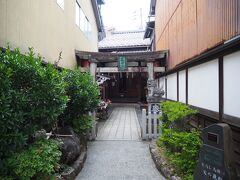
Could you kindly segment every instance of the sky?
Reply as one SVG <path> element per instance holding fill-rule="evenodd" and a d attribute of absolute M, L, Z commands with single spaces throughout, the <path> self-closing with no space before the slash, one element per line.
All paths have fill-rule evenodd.
<path fill-rule="evenodd" d="M 145 28 L 146 22 L 148 21 L 148 17 L 150 6 L 150 0 L 105 0 L 105 4 L 103 6 L 102 4 L 101 13 L 102 13 L 104 26 L 107 28 L 114 28 L 118 31 L 137 30 L 141 28 L 141 23 L 144 30 Z M 142 24 L 141 21 L 141 9 L 142 11 Z"/>

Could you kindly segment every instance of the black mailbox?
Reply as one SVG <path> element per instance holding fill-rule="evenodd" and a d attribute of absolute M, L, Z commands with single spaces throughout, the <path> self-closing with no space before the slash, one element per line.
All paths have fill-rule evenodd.
<path fill-rule="evenodd" d="M 194 175 L 194 180 L 235 180 L 236 178 L 233 167 L 233 160 L 232 155 L 233 157 L 232 140 L 232 133 L 230 128 L 229 125 L 222 123 L 218 123 L 220 124 L 214 124 L 203 129 L 202 133 L 203 141 L 203 145 L 200 151 L 199 159 L 197 167 L 195 170 Z"/>

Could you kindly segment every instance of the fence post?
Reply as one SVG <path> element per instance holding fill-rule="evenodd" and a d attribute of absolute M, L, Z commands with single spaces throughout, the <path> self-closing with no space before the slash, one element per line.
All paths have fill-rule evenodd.
<path fill-rule="evenodd" d="M 159 128 L 158 126 L 159 130 L 159 137 L 163 136 L 162 135 L 162 119 L 161 121 L 162 112 L 160 112 L 159 115 L 158 120 L 159 118 Z"/>
<path fill-rule="evenodd" d="M 154 132 L 153 130 L 154 134 L 154 138 L 157 138 L 157 118 L 158 120 L 157 114 L 158 113 L 154 112 L 153 117 L 153 124 Z"/>
<path fill-rule="evenodd" d="M 96 123 L 95 118 L 96 120 L 95 115 L 95 110 L 94 112 L 90 112 L 88 113 L 90 117 L 91 116 L 93 119 L 93 128 L 92 126 L 91 130 L 89 130 L 88 136 L 90 137 L 88 137 L 90 141 L 91 140 L 95 140 L 96 138 Z"/>
<path fill-rule="evenodd" d="M 152 115 L 150 110 L 148 113 L 148 139 L 151 139 L 152 137 Z"/>
<path fill-rule="evenodd" d="M 142 109 L 142 124 L 141 122 L 142 130 L 142 139 L 145 140 L 146 140 L 146 109 Z"/>
<path fill-rule="evenodd" d="M 94 110 L 92 114 L 93 120 L 93 126 L 91 136 L 92 136 L 92 140 L 95 140 L 97 135 L 96 132 L 97 134 L 96 129 L 96 114 Z"/>

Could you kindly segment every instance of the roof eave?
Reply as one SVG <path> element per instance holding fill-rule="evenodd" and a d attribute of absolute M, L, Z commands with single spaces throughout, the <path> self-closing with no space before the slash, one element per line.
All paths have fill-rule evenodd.
<path fill-rule="evenodd" d="M 79 58 L 78 60 L 84 60 L 82 59 L 88 60 L 91 62 L 116 62 L 119 55 L 123 54 L 123 53 L 119 53 L 103 52 L 93 52 L 81 51 L 75 50 L 76 56 L 80 57 Z M 129 62 L 132 61 L 149 61 L 158 60 L 163 59 L 161 60 L 166 60 L 167 54 L 168 54 L 168 50 L 164 50 L 160 51 L 153 51 L 137 53 L 124 53 L 124 54 L 127 57 Z"/>

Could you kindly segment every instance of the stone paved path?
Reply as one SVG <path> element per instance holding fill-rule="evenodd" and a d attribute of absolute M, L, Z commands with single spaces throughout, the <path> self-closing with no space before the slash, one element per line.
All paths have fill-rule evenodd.
<path fill-rule="evenodd" d="M 104 123 L 100 123 L 98 136 L 96 140 L 140 140 L 140 128 L 137 117 L 134 105 L 130 105 L 124 104 L 126 105 L 120 105 L 116 107 L 115 107 L 108 120 Z"/>
<path fill-rule="evenodd" d="M 88 152 L 88 156 L 83 169 L 76 179 L 79 180 L 165 180 L 162 176 L 157 170 L 152 160 L 148 147 L 148 142 L 142 142 L 140 139 L 140 130 L 134 105 L 127 105 L 114 108 L 112 113 L 108 120 L 100 126 L 97 140 L 89 143 Z"/>

